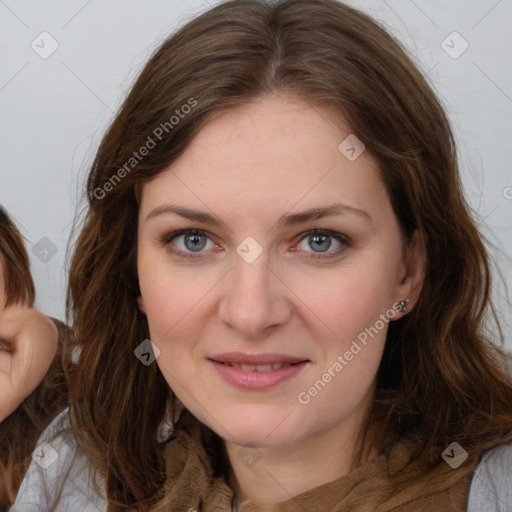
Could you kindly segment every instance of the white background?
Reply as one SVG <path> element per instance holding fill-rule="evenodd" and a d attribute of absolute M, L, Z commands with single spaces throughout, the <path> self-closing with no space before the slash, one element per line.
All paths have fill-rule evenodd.
<path fill-rule="evenodd" d="M 0 46 L 2 58 L 0 73 L 0 202 L 12 216 L 26 238 L 37 292 L 37 306 L 48 315 L 64 319 L 68 237 L 76 210 L 84 205 L 85 177 L 102 135 L 140 69 L 156 46 L 175 29 L 216 2 L 203 0 L 172 1 L 98 0 L 49 1 L 23 0 L 0 0 Z M 347 2 L 374 16 L 405 44 L 439 96 L 449 115 L 459 144 L 461 170 L 468 198 L 478 217 L 480 227 L 495 247 L 492 252 L 501 272 L 495 271 L 494 295 L 504 324 L 508 348 L 512 350 L 511 310 L 507 290 L 511 290 L 512 220 L 512 149 L 512 38 L 511 34 L 512 0 L 371 0 L 357 1 Z M 457 58 L 451 58 L 440 45 L 455 30 L 470 46 Z M 58 251 L 46 263 L 37 258 L 31 250 L 45 236 Z M 51 42 L 42 32 L 48 32 L 59 46 L 46 60 L 40 57 L 30 44 L 42 46 L 41 37 L 45 37 L 45 49 L 49 51 Z M 454 51 L 460 50 L 464 41 L 453 39 Z"/>

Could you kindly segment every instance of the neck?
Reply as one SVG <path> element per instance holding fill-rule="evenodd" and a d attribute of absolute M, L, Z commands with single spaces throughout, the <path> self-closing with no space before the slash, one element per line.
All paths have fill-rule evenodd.
<path fill-rule="evenodd" d="M 236 454 L 242 447 L 226 441 L 225 446 L 231 467 L 229 482 L 235 496 L 235 503 L 240 503 L 248 499 L 259 503 L 272 504 L 288 500 L 318 486 L 337 479 L 376 457 L 379 453 L 378 449 L 368 444 L 364 446 L 362 461 L 357 457 L 360 444 L 357 440 L 363 419 L 359 417 L 350 420 L 327 431 L 321 432 L 302 440 L 285 446 L 273 447 L 257 447 L 259 460 L 251 466 L 246 465 Z"/>

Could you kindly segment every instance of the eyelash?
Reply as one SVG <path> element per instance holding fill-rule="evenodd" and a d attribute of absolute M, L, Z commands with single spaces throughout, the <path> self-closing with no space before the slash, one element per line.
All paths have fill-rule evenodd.
<path fill-rule="evenodd" d="M 309 258 L 325 260 L 339 256 L 343 250 L 352 245 L 350 239 L 346 236 L 329 230 L 317 229 L 313 229 L 304 233 L 303 235 L 297 243 L 299 243 L 310 236 L 315 235 L 327 235 L 333 238 L 342 244 L 342 247 L 338 250 L 331 253 L 327 256 L 314 255 L 308 256 Z M 199 229 L 182 229 L 170 233 L 159 239 L 160 243 L 166 247 L 169 247 L 171 242 L 176 238 L 182 235 L 204 235 L 211 239 L 207 232 Z M 184 258 L 199 258 L 202 252 L 198 252 L 195 256 L 193 253 L 188 253 L 180 250 L 170 249 L 174 254 Z"/>

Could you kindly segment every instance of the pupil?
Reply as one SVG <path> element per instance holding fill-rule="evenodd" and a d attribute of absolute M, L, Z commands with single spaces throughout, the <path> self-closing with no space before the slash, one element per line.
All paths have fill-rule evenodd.
<path fill-rule="evenodd" d="M 203 243 L 198 242 L 200 238 L 204 236 L 203 235 L 197 234 L 188 234 L 190 235 L 186 235 L 185 241 L 185 245 L 186 245 L 188 249 L 195 251 L 196 250 L 200 250 L 205 247 L 205 242 L 203 239 Z M 192 241 L 192 246 L 190 247 L 188 246 L 187 241 Z"/>
<path fill-rule="evenodd" d="M 330 237 L 329 235 L 321 234 L 319 235 L 312 235 L 314 236 L 312 238 L 314 242 L 312 243 L 318 243 L 318 239 L 320 241 L 319 243 L 321 244 L 327 240 L 328 240 L 328 243 L 326 247 L 323 248 L 328 250 L 331 244 Z"/>

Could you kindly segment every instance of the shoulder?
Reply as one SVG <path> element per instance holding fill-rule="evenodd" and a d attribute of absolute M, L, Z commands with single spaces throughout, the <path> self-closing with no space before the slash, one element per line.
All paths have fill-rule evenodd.
<path fill-rule="evenodd" d="M 102 496 L 98 496 L 94 489 L 92 482 L 92 467 L 88 459 L 76 443 L 69 419 L 69 408 L 65 408 L 43 432 L 37 442 L 37 446 L 32 454 L 32 460 L 18 491 L 16 499 L 10 510 L 12 512 L 41 512 L 78 510 L 82 512 L 104 512 L 106 508 L 106 499 Z"/>
<path fill-rule="evenodd" d="M 468 504 L 468 512 L 505 512 L 511 510 L 512 506 L 512 444 L 506 444 L 494 448 L 484 453 L 473 475 L 471 483 Z"/>

